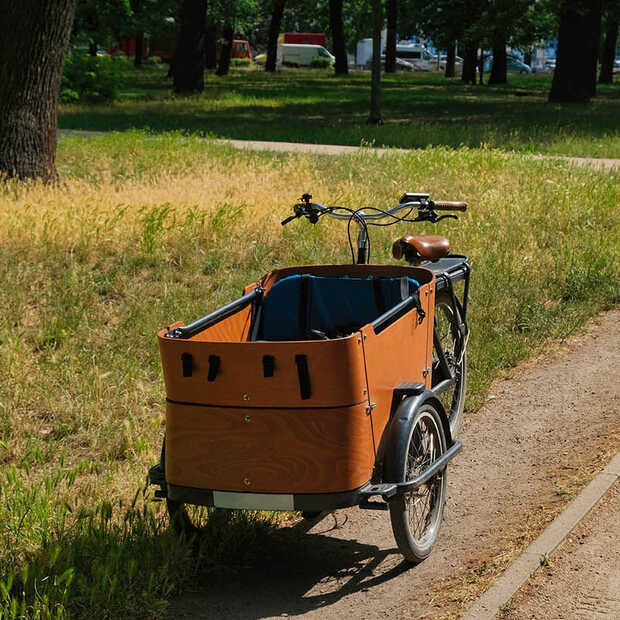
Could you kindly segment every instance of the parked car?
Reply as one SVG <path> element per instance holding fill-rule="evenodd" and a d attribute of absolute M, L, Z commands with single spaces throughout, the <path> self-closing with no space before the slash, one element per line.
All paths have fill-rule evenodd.
<path fill-rule="evenodd" d="M 314 59 L 321 58 L 328 58 L 333 64 L 336 58 L 326 49 L 322 45 L 300 44 L 282 44 L 278 46 L 278 62 L 285 66 L 301 67 L 302 66 L 311 66 Z"/>
<path fill-rule="evenodd" d="M 398 43 L 396 47 L 396 52 L 399 58 L 413 65 L 415 71 L 430 71 L 434 69 L 436 65 L 433 56 L 423 45 L 416 43 Z"/>
<path fill-rule="evenodd" d="M 277 66 L 290 66 L 294 67 L 311 66 L 314 59 L 321 58 L 325 58 L 334 63 L 336 58 L 326 49 L 322 45 L 302 44 L 279 44 L 277 52 Z M 267 54 L 263 53 L 255 56 L 254 61 L 258 64 L 263 66 L 266 62 Z"/>
<path fill-rule="evenodd" d="M 439 67 L 441 70 L 445 70 L 447 61 L 447 54 L 441 54 L 439 57 Z M 462 68 L 463 60 L 460 56 L 455 56 L 455 64 L 456 68 Z M 435 56 L 435 60 L 436 62 L 436 58 Z"/>
<path fill-rule="evenodd" d="M 512 73 L 527 74 L 532 73 L 531 67 L 513 56 L 508 56 L 506 61 L 507 67 L 507 72 Z M 485 72 L 490 72 L 492 67 L 493 57 L 494 56 L 490 55 L 485 57 L 483 68 Z"/>
<path fill-rule="evenodd" d="M 396 66 L 397 70 L 412 71 L 416 70 L 413 64 L 401 58 L 397 57 L 396 60 Z M 381 62 L 383 69 L 385 66 L 385 54 L 381 54 Z M 367 68 L 370 68 L 372 65 L 372 59 L 367 62 Z"/>

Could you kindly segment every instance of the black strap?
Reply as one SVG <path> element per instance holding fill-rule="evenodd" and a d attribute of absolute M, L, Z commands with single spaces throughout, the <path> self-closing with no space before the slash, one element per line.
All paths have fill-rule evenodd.
<path fill-rule="evenodd" d="M 378 317 L 386 312 L 386 308 L 385 297 L 383 292 L 382 281 L 380 278 L 374 277 L 372 281 L 374 291 L 375 301 L 378 313 Z"/>
<path fill-rule="evenodd" d="M 409 289 L 410 291 L 410 282 L 408 277 L 404 276 L 400 278 L 400 287 L 401 301 L 405 300 L 406 298 L 410 296 Z"/>
<path fill-rule="evenodd" d="M 306 274 L 301 276 L 299 300 L 298 316 L 301 338 L 305 338 L 308 337 L 308 331 L 309 327 L 308 322 L 310 298 L 310 277 Z"/>
<path fill-rule="evenodd" d="M 426 315 L 426 314 L 422 307 L 419 295 L 419 290 L 416 290 L 412 295 L 414 302 L 415 307 L 417 311 L 418 317 L 418 324 L 422 323 Z"/>
<path fill-rule="evenodd" d="M 273 377 L 275 368 L 275 360 L 274 356 L 270 355 L 263 355 L 263 365 L 264 377 Z"/>
<path fill-rule="evenodd" d="M 189 353 L 182 353 L 181 355 L 182 369 L 182 373 L 183 377 L 191 377 L 193 369 L 193 356 Z"/>
<path fill-rule="evenodd" d="M 210 383 L 214 381 L 219 371 L 220 367 L 220 357 L 215 355 L 209 355 L 209 364 L 208 375 L 207 379 Z"/>
<path fill-rule="evenodd" d="M 311 386 L 309 372 L 306 355 L 295 355 L 295 361 L 297 366 L 300 388 L 300 393 L 302 401 L 311 397 Z"/>

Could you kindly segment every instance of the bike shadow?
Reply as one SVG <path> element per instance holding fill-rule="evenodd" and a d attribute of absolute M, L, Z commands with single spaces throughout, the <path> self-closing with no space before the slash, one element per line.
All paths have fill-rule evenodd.
<path fill-rule="evenodd" d="M 169 618 L 223 618 L 241 620 L 293 616 L 324 609 L 357 592 L 367 591 L 402 574 L 411 568 L 411 564 L 404 561 L 396 548 L 382 549 L 375 545 L 364 544 L 354 540 L 333 536 L 340 527 L 332 516 L 328 517 L 314 527 L 311 533 L 303 533 L 303 527 L 282 528 L 272 534 L 269 545 L 252 565 L 227 574 L 206 574 L 192 591 L 172 601 L 169 610 Z"/>

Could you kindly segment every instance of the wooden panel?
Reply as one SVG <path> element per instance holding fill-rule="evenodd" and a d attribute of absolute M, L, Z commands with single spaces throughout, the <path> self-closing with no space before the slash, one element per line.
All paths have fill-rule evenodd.
<path fill-rule="evenodd" d="M 370 479 L 374 463 L 370 419 L 363 405 L 348 408 L 292 410 L 256 409 L 229 409 L 168 403 L 166 430 L 166 479 L 173 484 L 208 489 L 281 493 L 327 493 L 345 491 L 359 487 Z"/>
<path fill-rule="evenodd" d="M 208 342 L 165 338 L 165 330 L 158 333 L 168 399 L 176 401 L 216 405 L 258 407 L 329 407 L 353 405 L 367 400 L 365 374 L 360 334 L 356 334 L 347 338 L 324 341 L 280 342 Z M 311 398 L 301 400 L 299 378 L 295 357 L 299 353 L 307 356 L 311 387 Z M 207 381 L 210 354 L 220 357 L 220 370 L 214 381 Z M 184 352 L 193 356 L 193 372 L 191 377 L 183 377 L 181 356 Z M 274 377 L 264 377 L 263 355 L 272 355 L 275 359 Z"/>
<path fill-rule="evenodd" d="M 251 305 L 247 307 L 201 332 L 192 337 L 191 341 L 210 342 L 241 342 L 247 339 L 251 320 Z"/>
<path fill-rule="evenodd" d="M 362 328 L 364 353 L 369 390 L 369 400 L 377 404 L 372 413 L 375 444 L 380 447 L 382 435 L 389 419 L 393 390 L 402 381 L 421 381 L 430 389 L 431 383 L 431 373 L 424 377 L 424 369 L 432 365 L 432 344 L 434 313 L 434 282 L 420 286 L 420 300 L 426 315 L 422 323 L 418 324 L 418 311 L 412 310 L 377 335 L 371 325 Z"/>

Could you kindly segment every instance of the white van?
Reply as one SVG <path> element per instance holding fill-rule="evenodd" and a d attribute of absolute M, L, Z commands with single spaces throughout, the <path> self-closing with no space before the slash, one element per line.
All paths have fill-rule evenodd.
<path fill-rule="evenodd" d="M 430 71 L 436 68 L 437 63 L 432 54 L 422 45 L 418 43 L 398 43 L 396 47 L 396 56 L 412 64 L 417 71 Z"/>
<path fill-rule="evenodd" d="M 278 47 L 278 63 L 287 66 L 310 66 L 313 60 L 317 58 L 328 58 L 333 64 L 336 58 L 326 49 L 322 45 L 304 44 L 280 44 Z"/>

